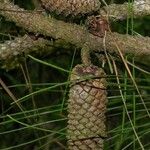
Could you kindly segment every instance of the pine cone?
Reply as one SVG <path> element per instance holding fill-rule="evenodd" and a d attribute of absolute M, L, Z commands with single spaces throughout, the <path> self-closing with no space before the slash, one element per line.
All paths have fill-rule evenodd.
<path fill-rule="evenodd" d="M 68 114 L 68 126 L 67 130 L 68 148 L 70 150 L 102 150 L 103 148 L 103 138 L 106 137 L 105 115 L 106 109 L 107 97 L 106 86 L 106 82 L 105 78 L 103 78 L 105 75 L 104 71 L 95 66 L 92 65 L 88 66 L 81 65 L 77 65 L 73 70 L 71 74 L 71 81 L 75 82 L 71 87 L 69 95 Z M 85 78 L 88 79 L 83 81 L 78 81 Z"/>
<path fill-rule="evenodd" d="M 74 16 L 89 14 L 91 14 L 99 10 L 101 4 L 99 0 L 41 0 L 42 3 L 45 8 L 51 12 L 56 12 L 57 15 L 61 14 L 65 16 L 71 15 Z"/>

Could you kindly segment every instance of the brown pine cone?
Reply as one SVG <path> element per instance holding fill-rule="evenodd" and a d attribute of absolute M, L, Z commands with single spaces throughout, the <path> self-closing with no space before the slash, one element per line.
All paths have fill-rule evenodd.
<path fill-rule="evenodd" d="M 70 89 L 68 107 L 68 126 L 67 130 L 68 148 L 70 150 L 102 150 L 103 148 L 103 138 L 106 137 L 105 115 L 106 109 L 107 98 L 106 85 L 105 74 L 103 70 L 93 65 L 87 66 L 81 65 L 77 65 L 73 70 L 71 74 L 71 79 L 74 83 L 71 87 Z M 79 80 L 87 78 L 86 79 L 88 80 L 81 81 Z"/>
<path fill-rule="evenodd" d="M 51 12 L 54 12 L 59 15 L 60 14 L 64 16 L 72 15 L 73 16 L 83 15 L 87 14 L 91 14 L 99 10 L 101 4 L 99 0 L 41 0 L 42 4 L 45 8 Z"/>
<path fill-rule="evenodd" d="M 86 25 L 90 33 L 91 33 L 96 36 L 103 37 L 105 36 L 105 32 L 108 31 L 109 31 L 109 24 L 107 20 L 105 20 L 107 19 L 101 16 L 92 16 L 94 15 L 90 16 L 87 18 Z"/>

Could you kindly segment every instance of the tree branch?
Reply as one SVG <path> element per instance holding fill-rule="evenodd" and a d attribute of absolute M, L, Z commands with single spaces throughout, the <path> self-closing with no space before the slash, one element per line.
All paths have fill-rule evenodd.
<path fill-rule="evenodd" d="M 81 48 L 83 47 L 85 43 L 88 45 L 91 50 L 96 51 L 102 51 L 104 47 L 104 42 L 103 38 L 100 38 L 96 36 L 94 36 L 87 31 L 85 27 L 74 24 L 68 23 L 54 19 L 39 13 L 24 12 L 24 9 L 20 8 L 6 0 L 2 0 L 0 3 L 0 9 L 12 10 L 14 10 L 10 12 L 8 11 L 0 11 L 0 15 L 1 14 L 9 20 L 15 22 L 16 22 L 17 25 L 21 26 L 31 32 L 33 32 L 53 37 L 55 39 L 61 39 L 76 46 L 76 47 Z M 117 52 L 116 44 L 119 48 L 121 50 L 123 54 L 130 54 L 138 57 L 141 56 L 146 55 L 150 55 L 150 38 L 148 37 L 137 36 L 123 35 L 116 33 L 107 33 L 107 35 L 105 41 L 106 50 L 111 53 L 113 52 Z"/>
<path fill-rule="evenodd" d="M 104 8 L 100 10 L 100 14 L 104 16 L 109 16 L 110 19 L 115 20 L 123 20 L 127 18 L 128 17 L 135 17 L 133 18 L 143 17 L 149 15 L 150 15 L 150 1 L 148 0 L 139 0 L 141 1 L 136 1 L 132 4 L 133 3 L 116 4 L 113 4 L 103 7 Z"/>
<path fill-rule="evenodd" d="M 25 36 L 18 38 L 14 39 L 16 40 L 11 40 L 7 41 L 4 43 L 0 44 L 0 54 L 1 66 L 2 68 L 6 68 L 8 69 L 16 67 L 16 65 L 18 65 L 16 61 L 18 61 L 18 58 L 20 58 L 20 55 L 26 55 L 32 52 L 36 53 L 35 52 L 40 49 L 40 51 L 38 51 L 38 53 L 45 49 L 46 47 L 50 42 L 50 41 L 45 40 L 41 38 L 40 38 L 36 40 L 31 39 L 29 36 L 25 35 Z"/>

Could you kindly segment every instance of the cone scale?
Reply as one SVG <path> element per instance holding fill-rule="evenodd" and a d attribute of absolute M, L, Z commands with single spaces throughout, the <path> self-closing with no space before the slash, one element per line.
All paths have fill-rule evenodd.
<path fill-rule="evenodd" d="M 59 15 L 68 16 L 68 15 L 75 16 L 88 14 L 92 14 L 94 12 L 98 11 L 100 7 L 101 4 L 99 0 L 41 0 L 42 4 L 45 8 L 51 12 L 54 12 Z"/>
<path fill-rule="evenodd" d="M 82 65 L 77 65 L 73 70 L 71 74 L 71 78 L 70 79 L 73 83 L 71 86 L 69 94 L 68 109 L 68 125 L 67 129 L 68 149 L 71 150 L 101 150 L 103 149 L 103 145 L 104 139 L 106 136 L 105 116 L 107 99 L 106 85 L 105 74 L 103 70 L 93 65 L 88 66 Z M 86 78 L 86 80 L 82 80 Z"/>

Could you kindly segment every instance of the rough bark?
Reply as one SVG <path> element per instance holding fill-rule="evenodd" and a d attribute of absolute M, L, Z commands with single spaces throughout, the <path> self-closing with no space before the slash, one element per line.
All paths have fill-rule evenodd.
<path fill-rule="evenodd" d="M 0 9 L 14 10 L 12 11 L 0 11 L 0 13 L 8 19 L 8 20 L 16 22 L 17 25 L 21 26 L 31 32 L 39 33 L 48 36 L 50 36 L 57 40 L 57 39 L 61 39 L 65 41 L 74 45 L 79 48 L 82 48 L 85 43 L 87 43 L 87 44 L 91 50 L 96 51 L 102 51 L 104 46 L 104 39 L 93 35 L 89 33 L 85 27 L 74 24 L 68 23 L 62 22 L 64 21 L 59 21 L 53 18 L 44 15 L 39 13 L 24 12 L 24 9 L 19 8 L 19 7 L 12 4 L 7 1 L 3 1 L 1 2 L 0 3 Z M 117 44 L 123 54 L 130 54 L 134 56 L 141 56 L 139 57 L 150 55 L 150 38 L 148 37 L 137 36 L 123 35 L 116 33 L 112 33 L 108 32 L 105 40 L 106 50 L 111 53 L 116 52 L 116 46 Z"/>
<path fill-rule="evenodd" d="M 27 55 L 32 52 L 37 53 L 41 53 L 45 51 L 44 49 L 48 48 L 50 41 L 46 40 L 45 40 L 42 38 L 36 39 L 38 40 L 33 40 L 30 36 L 26 35 L 25 36 L 16 38 L 13 40 L 9 40 L 4 42 L 6 43 L 1 43 L 0 46 L 0 52 L 1 68 L 4 68 L 11 69 L 17 66 L 18 64 L 18 60 L 21 60 L 21 55 L 22 57 L 22 58 L 26 55 Z M 49 49 L 49 54 L 50 52 L 50 47 Z"/>
<path fill-rule="evenodd" d="M 103 7 L 103 9 L 101 9 L 99 13 L 104 16 L 108 16 L 110 19 L 114 21 L 119 20 L 123 20 L 131 17 L 135 18 L 142 17 L 150 15 L 150 1 L 148 0 L 140 0 L 140 2 L 129 3 L 119 4 L 114 4 L 108 5 Z"/>

